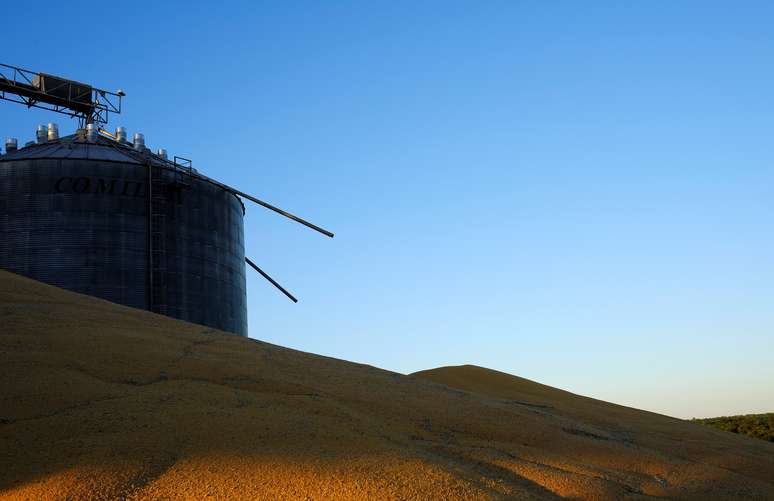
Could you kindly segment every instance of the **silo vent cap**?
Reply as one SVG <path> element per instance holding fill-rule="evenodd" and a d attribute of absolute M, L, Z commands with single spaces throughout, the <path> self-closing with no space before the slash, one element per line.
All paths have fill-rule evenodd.
<path fill-rule="evenodd" d="M 36 135 L 36 142 L 39 144 L 45 143 L 47 140 L 47 130 L 46 126 L 41 124 L 37 126 Z"/>
<path fill-rule="evenodd" d="M 86 125 L 86 138 L 88 142 L 97 142 L 98 130 L 96 125 L 92 123 L 90 123 Z"/>
<path fill-rule="evenodd" d="M 134 148 L 138 150 L 144 150 L 145 148 L 145 142 L 144 135 L 141 133 L 135 133 L 134 136 Z"/>
<path fill-rule="evenodd" d="M 125 127 L 120 126 L 116 128 L 115 133 L 115 137 L 118 142 L 122 143 L 126 143 L 128 142 L 127 137 L 127 133 Z"/>
<path fill-rule="evenodd" d="M 47 132 L 48 140 L 50 141 L 59 139 L 59 135 L 58 126 L 56 123 L 49 123 L 47 128 Z"/>

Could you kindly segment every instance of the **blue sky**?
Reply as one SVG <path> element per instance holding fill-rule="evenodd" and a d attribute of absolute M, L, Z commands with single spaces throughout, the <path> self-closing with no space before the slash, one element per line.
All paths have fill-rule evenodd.
<path fill-rule="evenodd" d="M 250 336 L 277 344 L 406 373 L 435 366 L 471 363 L 501 370 L 589 396 L 681 417 L 774 411 L 774 198 L 774 34 L 770 2 L 387 2 L 167 3 L 163 6 L 137 1 L 120 10 L 105 4 L 86 10 L 55 5 L 7 18 L 3 62 L 126 91 L 125 112 L 110 123 L 145 133 L 148 146 L 190 158 L 202 171 L 336 232 L 333 241 L 258 207 L 248 206 L 245 227 L 248 255 L 301 299 L 295 306 L 255 274 L 248 279 Z M 56 120 L 65 134 L 76 127 L 69 119 L 0 102 L 0 134 L 32 140 L 35 124 Z"/>

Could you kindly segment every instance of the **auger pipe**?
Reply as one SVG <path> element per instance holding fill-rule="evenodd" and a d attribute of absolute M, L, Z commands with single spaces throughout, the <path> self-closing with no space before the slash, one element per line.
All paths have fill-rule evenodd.
<path fill-rule="evenodd" d="M 285 289 L 278 283 L 262 270 L 246 256 L 245 258 L 246 263 L 256 270 L 260 274 L 296 304 L 298 301 L 294 296 Z"/>

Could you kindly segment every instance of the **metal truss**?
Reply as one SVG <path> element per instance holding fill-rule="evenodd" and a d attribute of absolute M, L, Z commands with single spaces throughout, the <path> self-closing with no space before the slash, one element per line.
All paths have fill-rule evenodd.
<path fill-rule="evenodd" d="M 0 64 L 0 99 L 25 105 L 29 108 L 39 108 L 78 118 L 81 128 L 90 123 L 99 125 L 107 123 L 110 113 L 121 113 L 122 98 L 125 94 L 121 91 L 111 92 L 74 81 L 5 64 Z"/>

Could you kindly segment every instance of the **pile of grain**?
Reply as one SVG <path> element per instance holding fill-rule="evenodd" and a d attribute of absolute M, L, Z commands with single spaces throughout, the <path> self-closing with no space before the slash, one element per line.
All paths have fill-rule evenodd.
<path fill-rule="evenodd" d="M 0 498 L 183 499 L 463 499 L 524 498 L 643 499 L 648 496 L 705 499 L 774 498 L 774 445 L 662 416 L 585 398 L 508 375 L 472 366 L 443 368 L 408 376 L 245 339 L 58 289 L 0 271 Z"/>

